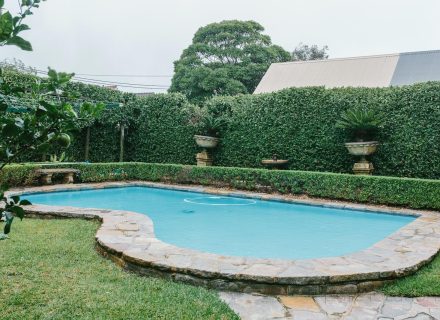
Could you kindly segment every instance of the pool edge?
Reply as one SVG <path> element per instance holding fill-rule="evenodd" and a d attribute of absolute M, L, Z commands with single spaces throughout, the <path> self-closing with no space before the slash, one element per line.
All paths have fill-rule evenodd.
<path fill-rule="evenodd" d="M 178 247 L 162 242 L 155 237 L 153 224 L 149 216 L 127 211 L 34 205 L 26 208 L 28 214 L 49 217 L 58 217 L 100 219 L 102 223 L 96 235 L 97 249 L 101 254 L 110 258 L 119 265 L 130 271 L 145 275 L 153 275 L 188 283 L 223 290 L 272 294 L 311 294 L 352 293 L 370 291 L 390 280 L 413 273 L 434 258 L 440 247 L 440 216 L 437 212 L 352 204 L 339 202 L 298 200 L 276 195 L 258 194 L 246 192 L 227 191 L 208 187 L 193 187 L 161 184 L 148 182 L 105 183 L 49 186 L 16 190 L 10 193 L 16 194 L 123 187 L 128 186 L 144 186 L 234 196 L 245 196 L 266 200 L 279 200 L 289 202 L 355 210 L 372 211 L 381 213 L 418 216 L 416 219 L 370 248 L 340 257 L 300 260 L 262 259 L 221 256 Z"/>

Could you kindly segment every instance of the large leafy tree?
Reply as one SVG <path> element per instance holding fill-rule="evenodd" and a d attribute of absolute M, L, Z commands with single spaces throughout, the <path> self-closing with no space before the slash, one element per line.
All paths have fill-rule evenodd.
<path fill-rule="evenodd" d="M 215 95 L 233 95 L 241 93 L 252 93 L 271 63 L 290 61 L 290 54 L 279 46 L 273 45 L 269 36 L 263 34 L 264 28 L 256 22 L 231 20 L 213 23 L 199 29 L 196 33 L 190 46 L 184 50 L 179 60 L 175 62 L 175 72 L 170 90 L 172 92 L 180 92 L 186 95 L 190 100 L 198 102 Z"/>
<path fill-rule="evenodd" d="M 79 119 L 87 120 L 98 115 L 103 108 L 103 104 L 95 105 L 84 103 L 76 110 L 69 104 L 62 101 L 65 86 L 73 76 L 73 74 L 59 73 L 49 68 L 47 80 L 35 83 L 30 92 L 24 92 L 25 88 L 14 86 L 4 80 L 2 70 L 0 67 L 0 171 L 24 153 L 32 151 L 45 152 L 54 146 L 61 147 L 68 147 L 70 143 L 70 131 L 74 130 Z M 0 0 L 0 47 L 7 45 L 13 45 L 28 51 L 32 51 L 32 45 L 18 34 L 30 28 L 22 20 L 32 13 L 32 9 L 39 7 L 40 0 L 21 0 L 20 5 L 20 13 L 15 17 L 8 11 L 4 10 L 4 0 Z M 29 205 L 30 201 L 22 200 L 17 196 L 10 197 L 6 195 L 7 185 L 0 181 L 0 215 L 5 222 L 4 231 L 0 235 L 0 240 L 5 239 L 10 231 L 13 220 L 16 216 L 22 219 L 24 215 L 23 205 Z M 34 102 L 30 105 L 17 105 L 19 98 L 25 94 L 30 95 Z"/>
<path fill-rule="evenodd" d="M 329 49 L 326 45 L 322 47 L 321 48 L 316 45 L 308 45 L 301 43 L 293 50 L 291 57 L 292 62 L 293 61 L 298 61 L 319 60 L 328 59 L 329 55 L 327 53 Z"/>

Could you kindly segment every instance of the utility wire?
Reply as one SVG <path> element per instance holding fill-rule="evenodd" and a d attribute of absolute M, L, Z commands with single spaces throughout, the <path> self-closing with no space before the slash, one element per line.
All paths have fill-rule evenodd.
<path fill-rule="evenodd" d="M 75 75 L 73 79 L 79 81 L 77 82 L 82 82 L 94 84 L 107 85 L 116 85 L 122 87 L 134 88 L 145 89 L 160 89 L 165 90 L 169 88 L 169 86 L 168 85 L 156 84 L 145 84 L 133 83 L 121 82 L 105 80 L 94 79 L 82 77 L 79 77 Z M 37 68 L 36 72 L 40 74 L 47 75 L 47 71 L 39 70 Z"/>
<path fill-rule="evenodd" d="M 76 75 L 81 76 L 103 77 L 123 77 L 142 78 L 171 78 L 174 76 L 170 75 L 132 75 L 112 74 L 94 74 L 80 73 L 76 73 Z"/>
<path fill-rule="evenodd" d="M 138 86 L 157 87 L 168 88 L 168 86 L 167 85 L 157 84 L 144 84 L 132 83 L 113 81 L 98 80 L 94 79 L 86 78 L 74 76 L 75 79 L 81 80 L 98 82 L 103 83 L 113 84 L 128 85 Z"/>
<path fill-rule="evenodd" d="M 74 80 L 85 83 L 105 86 L 109 86 L 114 85 L 127 88 L 143 89 L 156 90 L 166 90 L 170 87 L 168 85 L 158 84 L 142 84 L 136 83 L 122 82 L 106 80 L 102 80 L 83 77 L 78 77 L 80 76 L 75 75 L 73 79 Z M 47 76 L 48 72 L 43 70 L 36 69 L 30 68 L 20 68 L 22 71 L 26 71 L 43 75 Z M 157 77 L 169 77 L 164 75 L 157 75 Z M 113 76 L 111 75 L 104 75 L 107 76 Z M 5 64 L 8 65 L 10 64 Z M 12 66 L 14 65 L 9 65 Z"/>

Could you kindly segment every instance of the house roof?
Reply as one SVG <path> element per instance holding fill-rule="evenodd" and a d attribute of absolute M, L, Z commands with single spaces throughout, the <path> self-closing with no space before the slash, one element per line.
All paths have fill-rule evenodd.
<path fill-rule="evenodd" d="M 324 86 L 328 88 L 337 87 L 381 87 L 411 84 L 429 81 L 440 81 L 440 50 L 413 52 L 359 57 L 280 63 L 275 63 L 271 65 L 259 84 L 254 93 L 265 93 L 293 87 Z"/>

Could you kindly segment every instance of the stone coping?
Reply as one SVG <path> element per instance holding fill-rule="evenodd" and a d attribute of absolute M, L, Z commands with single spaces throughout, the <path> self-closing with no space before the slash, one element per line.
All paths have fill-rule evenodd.
<path fill-rule="evenodd" d="M 417 216 L 415 220 L 369 248 L 345 256 L 297 260 L 270 259 L 224 256 L 175 246 L 164 242 L 155 237 L 153 223 L 147 215 L 126 211 L 38 205 L 34 205 L 25 207 L 27 213 L 52 217 L 72 217 L 96 219 L 103 221 L 96 235 L 98 251 L 111 258 L 126 269 L 148 275 L 156 275 L 194 284 L 228 290 L 274 294 L 289 294 L 352 293 L 371 290 L 389 280 L 410 274 L 433 259 L 440 249 L 440 216 L 437 212 L 364 205 L 318 199 L 302 199 L 291 196 L 285 196 L 218 189 L 209 187 L 168 185 L 148 182 L 109 182 L 105 183 L 45 186 L 12 190 L 9 194 L 16 195 L 47 192 L 81 190 L 135 186 L 140 186 L 216 194 L 238 197 L 245 197 L 356 210 L 371 211 L 382 213 Z"/>

